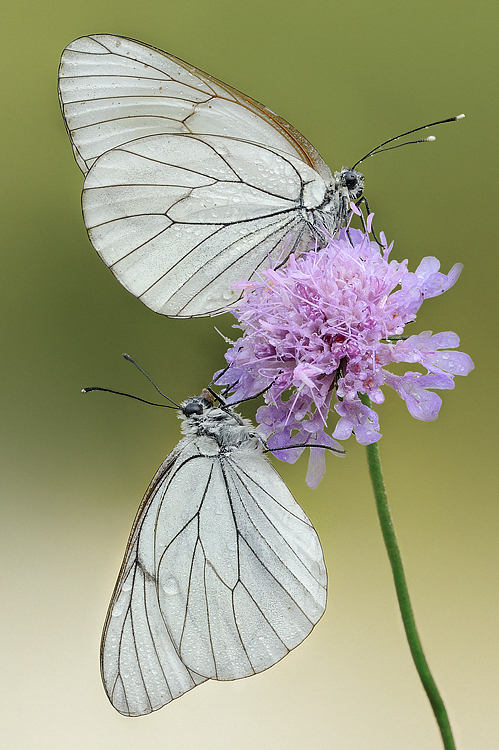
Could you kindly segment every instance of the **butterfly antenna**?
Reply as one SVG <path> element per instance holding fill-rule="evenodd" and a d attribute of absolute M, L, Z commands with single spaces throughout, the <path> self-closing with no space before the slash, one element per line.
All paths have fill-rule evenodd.
<path fill-rule="evenodd" d="M 229 370 L 230 366 L 231 365 L 228 365 L 220 371 L 212 380 L 210 385 L 215 384 L 216 384 L 220 377 L 222 376 Z"/>
<path fill-rule="evenodd" d="M 398 147 L 415 143 L 430 142 L 435 140 L 435 136 L 430 136 L 426 138 L 411 141 L 407 141 L 403 143 L 397 144 L 388 148 L 383 148 L 388 144 L 419 131 L 441 124 L 460 120 L 464 118 L 465 114 L 460 114 L 460 115 L 427 124 L 403 133 L 380 144 L 355 163 L 351 169 L 353 170 L 367 158 L 377 153 L 394 149 Z"/>
<path fill-rule="evenodd" d="M 233 383 L 227 385 L 221 392 L 224 398 L 226 398 L 230 392 L 232 390 L 236 387 L 239 382 L 239 380 L 238 380 Z"/>
<path fill-rule="evenodd" d="M 341 457 L 346 456 L 346 452 L 344 449 L 326 445 L 322 444 L 308 443 L 304 442 L 281 447 L 275 447 L 269 448 L 268 444 L 263 452 L 265 453 L 269 452 L 273 453 L 277 452 L 281 450 L 287 450 L 295 448 L 319 448 L 328 450 L 332 452 Z"/>
<path fill-rule="evenodd" d="M 260 391 L 259 392 L 248 397 L 246 397 L 238 401 L 227 404 L 232 407 L 236 406 L 244 402 L 249 401 L 255 399 L 269 391 L 274 384 L 277 380 L 281 373 L 279 373 L 270 384 Z"/>
<path fill-rule="evenodd" d="M 162 392 L 152 379 L 139 365 L 131 356 L 126 353 L 122 353 L 123 358 L 132 363 L 149 381 L 160 395 L 170 402 L 176 408 L 180 408 L 180 406 Z M 151 402 L 145 402 L 148 403 L 153 403 Z M 143 400 L 142 398 L 138 400 Z"/>
<path fill-rule="evenodd" d="M 86 393 L 94 391 L 100 391 L 114 394 L 128 397 L 142 402 L 148 404 L 165 408 L 169 408 L 171 409 L 180 407 L 165 404 L 152 402 L 136 396 L 122 392 L 120 392 L 110 389 L 99 387 L 90 387 L 82 389 L 81 393 Z"/>
<path fill-rule="evenodd" d="M 233 383 L 226 385 L 221 392 L 224 399 L 228 394 L 237 384 L 240 381 L 238 380 Z M 226 373 L 229 369 L 231 365 L 227 365 L 224 369 L 219 372 L 213 379 L 210 384 L 210 386 L 217 383 L 218 379 Z"/>

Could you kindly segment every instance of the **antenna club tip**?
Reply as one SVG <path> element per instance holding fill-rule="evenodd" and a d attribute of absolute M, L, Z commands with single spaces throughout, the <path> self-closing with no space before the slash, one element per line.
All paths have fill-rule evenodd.
<path fill-rule="evenodd" d="M 425 139 L 424 140 L 428 142 L 432 142 L 436 140 L 436 137 L 434 136 L 429 136 Z"/>
<path fill-rule="evenodd" d="M 83 388 L 82 390 L 81 388 L 81 393 L 85 393 L 89 392 L 89 389 L 87 388 Z"/>
<path fill-rule="evenodd" d="M 459 115 L 454 118 L 456 121 L 459 120 L 463 119 L 465 118 L 465 114 L 461 114 Z"/>

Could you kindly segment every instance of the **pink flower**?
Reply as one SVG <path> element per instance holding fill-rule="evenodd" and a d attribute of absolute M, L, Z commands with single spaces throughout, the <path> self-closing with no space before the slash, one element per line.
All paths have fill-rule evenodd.
<path fill-rule="evenodd" d="M 217 380 L 232 387 L 232 402 L 244 399 L 268 387 L 265 397 L 267 404 L 258 410 L 257 419 L 271 449 L 289 448 L 275 452 L 280 459 L 295 461 L 306 444 L 327 446 L 339 454 L 345 453 L 336 441 L 346 439 L 354 431 L 358 442 L 367 445 L 381 438 L 377 414 L 361 402 L 360 395 L 365 393 L 375 405 L 384 402 L 383 386 L 391 386 L 405 400 L 410 413 L 418 419 L 432 420 L 437 417 L 442 399 L 430 389 L 454 388 L 454 374 L 465 375 L 474 367 L 470 357 L 462 352 L 447 351 L 458 346 L 459 338 L 452 331 L 433 335 L 430 331 L 404 338 L 405 325 L 414 320 L 424 299 L 443 293 L 455 283 L 462 269 L 462 264 L 455 264 L 448 275 L 439 272 L 439 261 L 432 257 L 424 258 L 414 273 L 407 270 L 407 261 L 388 260 L 392 246 L 382 249 L 359 230 L 349 230 L 349 237 L 345 229 L 322 250 L 312 250 L 295 259 L 292 254 L 284 267 L 265 270 L 256 281 L 237 284 L 244 290 L 243 298 L 232 311 L 243 334 L 226 354 L 229 367 Z M 316 487 L 324 472 L 324 450 L 312 447 L 307 482 Z M 427 373 L 412 371 L 397 376 L 386 369 L 390 363 L 418 363 Z M 340 418 L 331 436 L 325 431 L 332 406 Z"/>

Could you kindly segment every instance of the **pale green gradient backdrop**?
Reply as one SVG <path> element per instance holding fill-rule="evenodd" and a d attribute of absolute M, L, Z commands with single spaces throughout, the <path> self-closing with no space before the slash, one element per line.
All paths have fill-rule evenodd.
<path fill-rule="evenodd" d="M 257 677 L 233 683 L 203 685 L 154 715 L 136 720 L 122 718 L 107 704 L 97 668 L 100 631 L 135 509 L 152 474 L 179 437 L 175 414 L 105 395 L 81 396 L 80 387 L 97 384 L 151 396 L 147 383 L 119 356 L 124 350 L 135 356 L 175 400 L 200 391 L 222 360 L 223 346 L 210 321 L 173 321 L 155 315 L 124 291 L 102 264 L 86 238 L 79 207 L 82 177 L 73 159 L 58 108 L 56 81 L 59 52 L 75 37 L 100 31 L 130 36 L 173 52 L 261 101 L 296 125 L 334 169 L 350 164 L 380 141 L 424 122 L 465 112 L 467 120 L 436 129 L 437 143 L 392 152 L 364 163 L 368 198 L 399 259 L 408 257 L 413 270 L 423 255 L 439 256 L 445 273 L 456 260 L 466 264 L 460 281 L 448 294 L 426 303 L 414 330 L 455 330 L 477 369 L 448 392 L 437 423 L 417 423 L 391 393 L 381 408 L 383 465 L 418 622 L 428 658 L 448 706 L 460 750 L 496 750 L 499 745 L 499 620 L 497 464 L 497 177 L 496 2 L 300 2 L 210 0 L 187 2 L 113 0 L 74 2 L 14 2 L 3 11 L 2 86 L 2 323 L 2 579 L 1 611 L 3 747 L 59 750 L 228 749 L 439 750 L 440 740 L 405 645 L 367 477 L 363 450 L 351 443 L 346 461 L 329 456 L 326 478 L 315 492 L 304 486 L 305 461 L 280 471 L 315 523 L 324 545 L 330 580 L 328 611 L 309 639 L 279 665 Z M 219 318 L 215 324 L 230 334 L 230 321 Z"/>

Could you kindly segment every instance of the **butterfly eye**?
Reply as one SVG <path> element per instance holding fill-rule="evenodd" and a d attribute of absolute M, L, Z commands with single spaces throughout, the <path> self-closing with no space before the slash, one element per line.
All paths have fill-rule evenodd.
<path fill-rule="evenodd" d="M 190 402 L 183 408 L 183 412 L 186 417 L 188 417 L 196 414 L 200 416 L 203 412 L 203 407 L 201 403 L 197 402 Z"/>
<path fill-rule="evenodd" d="M 345 186 L 350 190 L 356 188 L 358 183 L 358 179 L 356 173 L 350 170 L 349 170 L 344 173 L 344 178 Z"/>

